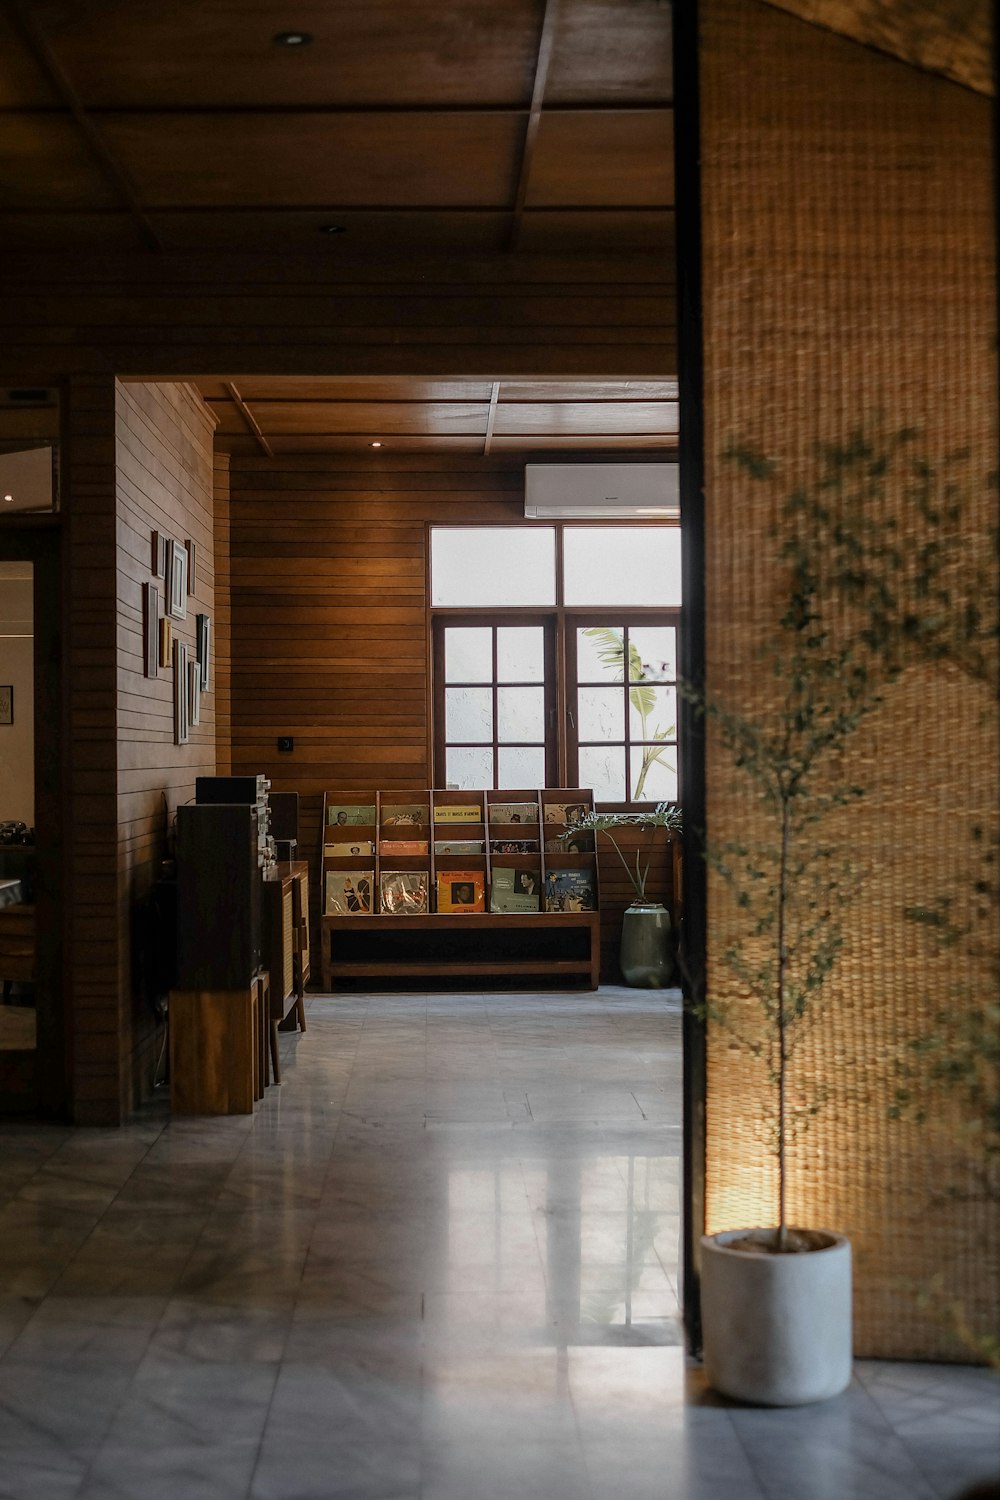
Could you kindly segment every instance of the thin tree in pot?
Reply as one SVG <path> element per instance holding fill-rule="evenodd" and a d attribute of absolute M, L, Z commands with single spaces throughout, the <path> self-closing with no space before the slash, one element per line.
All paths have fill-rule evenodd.
<path fill-rule="evenodd" d="M 745 1028 L 741 1006 L 707 997 L 699 1009 L 763 1064 L 773 1097 L 765 1107 L 771 1147 L 777 1162 L 777 1218 L 772 1247 L 776 1251 L 804 1248 L 788 1231 L 788 1147 L 805 1129 L 824 1101 L 821 1089 L 792 1100 L 792 1076 L 798 1042 L 811 1021 L 843 947 L 845 909 L 857 893 L 860 878 L 845 850 L 828 831 L 833 813 L 857 802 L 866 794 L 850 770 L 849 742 L 880 702 L 894 667 L 881 671 L 866 636 L 867 619 L 844 619 L 829 592 L 828 561 L 817 546 L 802 494 L 793 495 L 783 508 L 783 591 L 778 600 L 776 629 L 761 650 L 762 669 L 778 686 L 763 708 L 731 705 L 682 684 L 681 691 L 709 721 L 734 770 L 748 781 L 765 831 L 760 837 L 709 841 L 705 856 L 733 894 L 735 920 L 724 937 L 723 960 L 745 994 L 755 1000 L 764 1025 Z M 751 453 L 736 451 L 732 456 L 756 477 L 771 477 L 772 467 Z"/>

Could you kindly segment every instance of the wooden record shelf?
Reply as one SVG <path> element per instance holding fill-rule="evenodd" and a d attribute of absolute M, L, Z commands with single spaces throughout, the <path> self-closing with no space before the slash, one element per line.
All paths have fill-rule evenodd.
<path fill-rule="evenodd" d="M 464 792 L 427 789 L 382 791 L 328 791 L 324 797 L 321 837 L 322 975 L 324 990 L 357 979 L 409 980 L 430 977 L 564 979 L 567 984 L 597 988 L 600 968 L 600 926 L 597 860 L 592 843 L 583 852 L 544 847 L 554 843 L 566 824 L 552 817 L 556 809 L 594 806 L 590 789 L 546 789 Z M 426 873 L 429 911 L 417 913 L 327 911 L 327 876 L 348 871 L 369 880 L 373 906 L 378 907 L 382 872 Z M 529 873 L 538 892 L 545 892 L 547 875 L 576 872 L 593 893 L 593 910 L 489 911 L 494 867 Z M 481 875 L 486 910 L 433 910 L 438 882 L 454 871 Z M 498 820 L 490 808 L 515 804 L 532 807 L 535 818 L 513 823 Z M 385 852 L 382 846 L 403 836 L 423 845 L 426 852 Z M 364 822 L 337 823 L 337 809 L 372 809 Z M 434 846 L 452 842 L 480 845 L 480 852 L 443 853 Z M 495 850 L 490 844 L 534 843 L 530 850 Z M 391 820 L 404 809 L 421 809 L 407 815 L 420 820 L 402 825 Z M 469 818 L 459 821 L 438 810 L 468 808 Z M 330 852 L 352 846 L 365 852 Z"/>

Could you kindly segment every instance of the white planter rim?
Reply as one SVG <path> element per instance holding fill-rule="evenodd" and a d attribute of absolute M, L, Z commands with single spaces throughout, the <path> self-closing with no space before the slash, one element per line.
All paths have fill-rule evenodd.
<path fill-rule="evenodd" d="M 789 1232 L 820 1238 L 822 1242 L 802 1251 L 778 1253 L 770 1249 L 778 1226 L 739 1228 L 702 1236 L 701 1244 L 703 1248 L 742 1260 L 757 1254 L 776 1260 L 793 1260 L 802 1255 L 809 1257 L 850 1246 L 848 1236 L 836 1231 L 793 1225 L 788 1225 Z M 734 1241 L 757 1238 L 761 1241 L 759 1251 L 743 1249 L 729 1249 Z"/>

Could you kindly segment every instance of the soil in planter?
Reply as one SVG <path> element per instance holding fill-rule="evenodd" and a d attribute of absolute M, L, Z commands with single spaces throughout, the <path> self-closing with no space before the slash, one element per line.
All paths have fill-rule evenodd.
<path fill-rule="evenodd" d="M 788 1228 L 784 1245 L 779 1249 L 776 1242 L 776 1234 L 774 1230 L 757 1231 L 727 1243 L 725 1249 L 758 1254 L 796 1254 L 826 1249 L 833 1243 L 829 1235 L 821 1231 Z"/>

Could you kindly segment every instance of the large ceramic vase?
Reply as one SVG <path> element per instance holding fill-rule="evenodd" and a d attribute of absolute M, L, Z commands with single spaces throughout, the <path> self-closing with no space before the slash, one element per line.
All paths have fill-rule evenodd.
<path fill-rule="evenodd" d="M 779 1254 L 728 1248 L 735 1240 L 768 1240 L 774 1230 L 751 1229 L 730 1231 L 702 1238 L 701 1297 L 704 1362 L 708 1381 L 719 1393 L 756 1405 L 776 1407 L 814 1403 L 840 1394 L 850 1382 L 852 1371 L 852 1309 L 851 1244 L 844 1236 L 830 1231 L 811 1231 L 817 1249 Z"/>
<path fill-rule="evenodd" d="M 671 928 L 669 913 L 661 903 L 635 901 L 624 911 L 620 952 L 620 967 L 626 984 L 633 987 L 662 988 L 669 984 L 673 967 L 670 942 Z"/>

